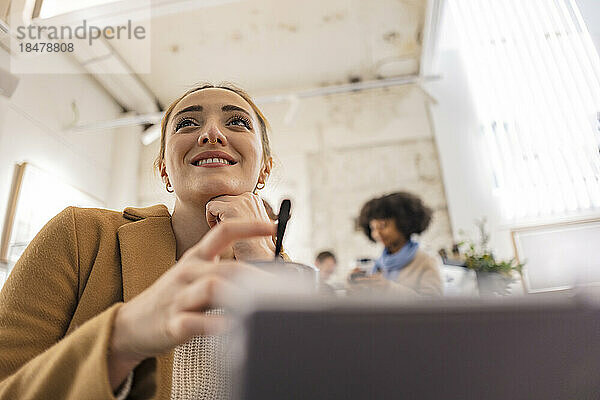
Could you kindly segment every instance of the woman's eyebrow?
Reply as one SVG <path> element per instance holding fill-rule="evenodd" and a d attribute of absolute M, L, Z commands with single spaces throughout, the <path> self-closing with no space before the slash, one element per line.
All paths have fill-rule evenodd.
<path fill-rule="evenodd" d="M 252 116 L 244 109 L 240 107 L 233 105 L 226 105 L 221 108 L 221 109 L 223 112 L 234 111 L 242 112 L 250 117 Z"/>
<path fill-rule="evenodd" d="M 187 112 L 201 112 L 203 111 L 203 107 L 200 105 L 192 105 L 187 107 L 186 107 L 176 113 L 174 116 Z"/>

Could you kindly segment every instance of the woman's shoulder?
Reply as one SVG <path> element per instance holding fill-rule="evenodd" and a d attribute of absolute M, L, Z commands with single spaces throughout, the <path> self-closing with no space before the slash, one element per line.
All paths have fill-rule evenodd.
<path fill-rule="evenodd" d="M 71 206 L 62 211 L 61 214 L 65 213 L 73 215 L 78 220 L 105 222 L 128 223 L 126 222 L 136 221 L 151 217 L 170 217 L 170 214 L 166 206 L 162 204 L 159 204 L 147 207 L 127 207 L 121 211 L 103 208 L 88 208 Z"/>
<path fill-rule="evenodd" d="M 423 267 L 428 268 L 432 268 L 439 269 L 440 264 L 438 259 L 425 251 L 419 249 L 416 253 L 414 260 L 415 263 Z"/>
<path fill-rule="evenodd" d="M 70 226 L 77 231 L 109 231 L 116 230 L 123 225 L 133 222 L 152 217 L 171 217 L 166 205 L 158 204 L 148 207 L 139 208 L 137 207 L 128 207 L 121 211 L 103 208 L 91 208 L 71 206 L 66 208 L 53 218 L 52 222 L 57 224 Z"/>

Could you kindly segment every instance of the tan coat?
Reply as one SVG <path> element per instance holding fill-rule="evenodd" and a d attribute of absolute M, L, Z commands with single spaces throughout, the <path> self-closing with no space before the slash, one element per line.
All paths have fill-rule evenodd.
<path fill-rule="evenodd" d="M 0 399 L 74 399 L 114 399 L 109 383 L 107 363 L 108 344 L 114 317 L 119 307 L 145 289 L 175 263 L 176 245 L 169 212 L 164 205 L 140 209 L 128 208 L 123 212 L 95 209 L 67 208 L 51 220 L 33 240 L 15 266 L 0 294 Z M 169 399 L 171 389 L 172 353 L 146 360 L 136 368 L 130 398 L 139 399 Z"/>
<path fill-rule="evenodd" d="M 440 271 L 439 264 L 435 258 L 422 251 L 418 250 L 413 260 L 408 265 L 401 269 L 395 281 L 394 290 L 410 295 L 413 294 L 424 296 L 443 296 L 443 284 Z"/>

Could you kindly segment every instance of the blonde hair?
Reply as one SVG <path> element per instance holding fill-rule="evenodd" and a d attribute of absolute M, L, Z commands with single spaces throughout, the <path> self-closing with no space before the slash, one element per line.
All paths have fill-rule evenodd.
<path fill-rule="evenodd" d="M 269 134 L 271 130 L 270 126 L 266 118 L 262 112 L 254 102 L 248 93 L 242 89 L 230 83 L 224 83 L 217 85 L 207 83 L 203 83 L 195 86 L 187 91 L 177 99 L 170 104 L 161 121 L 161 133 L 159 154 L 154 163 L 154 167 L 160 171 L 164 164 L 167 125 L 173 110 L 178 103 L 184 98 L 190 94 L 204 89 L 213 88 L 218 88 L 232 91 L 244 99 L 253 109 L 260 123 L 263 154 L 263 161 L 266 165 L 271 157 L 271 149 L 269 139 Z"/>

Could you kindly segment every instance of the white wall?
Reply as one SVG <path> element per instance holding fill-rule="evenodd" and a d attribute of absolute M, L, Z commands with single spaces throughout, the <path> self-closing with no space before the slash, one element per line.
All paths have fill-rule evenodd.
<path fill-rule="evenodd" d="M 273 190 L 299 198 L 295 203 L 297 209 L 288 246 L 296 258 L 304 262 L 311 262 L 317 251 L 330 248 L 336 252 L 341 267 L 336 275 L 341 278 L 357 258 L 378 256 L 382 248 L 367 240 L 362 233 L 355 230 L 355 220 L 363 204 L 371 198 L 395 191 L 404 190 L 417 194 L 435 211 L 432 224 L 422 238 L 423 247 L 434 254 L 442 246 L 447 246 L 452 242 L 437 154 L 425 106 L 427 99 L 415 85 L 310 99 L 302 102 L 291 121 L 286 124 L 282 117 L 287 106 L 265 107 L 266 114 L 271 117 L 275 131 L 273 145 L 286 170 L 281 174 L 282 178 Z"/>
<path fill-rule="evenodd" d="M 0 217 L 0 224 L 3 224 L 13 171 L 14 163 L 27 161 L 53 174 L 67 183 L 97 198 L 110 208 L 116 203 L 114 194 L 109 189 L 114 176 L 130 175 L 137 180 L 136 167 L 130 171 L 113 169 L 114 132 L 108 131 L 85 133 L 67 133 L 65 129 L 74 119 L 72 103 L 76 105 L 81 123 L 115 118 L 120 115 L 121 109 L 99 86 L 96 82 L 82 74 L 65 74 L 63 75 L 22 75 L 18 87 L 10 99 L 0 96 Z M 65 71 L 79 68 L 66 57 L 57 61 Z M 9 70 L 9 55 L 0 48 L 0 66 Z M 134 154 L 139 145 L 129 141 L 127 145 L 131 147 L 126 153 Z M 42 59 L 37 62 L 48 62 Z M 42 199 L 45 194 L 39 193 Z"/>
<path fill-rule="evenodd" d="M 140 136 L 143 130 L 142 126 L 131 126 L 127 127 L 115 128 L 113 137 L 111 163 L 111 174 L 109 182 L 109 186 L 106 203 L 109 208 L 120 210 L 130 206 L 135 206 L 139 205 L 138 194 L 138 172 L 140 161 L 140 156 L 142 147 Z"/>
<path fill-rule="evenodd" d="M 464 239 L 479 240 L 475 221 L 485 217 L 488 222 L 488 229 L 491 234 L 491 245 L 498 256 L 511 258 L 514 254 L 510 237 L 509 227 L 502 225 L 498 200 L 493 191 L 493 175 L 484 143 L 472 98 L 464 62 L 458 49 L 458 40 L 451 13 L 446 7 L 441 28 L 440 42 L 433 69 L 441 76 L 440 80 L 427 83 L 426 88 L 437 102 L 430 105 L 430 113 L 437 143 L 454 237 L 459 240 Z"/>

